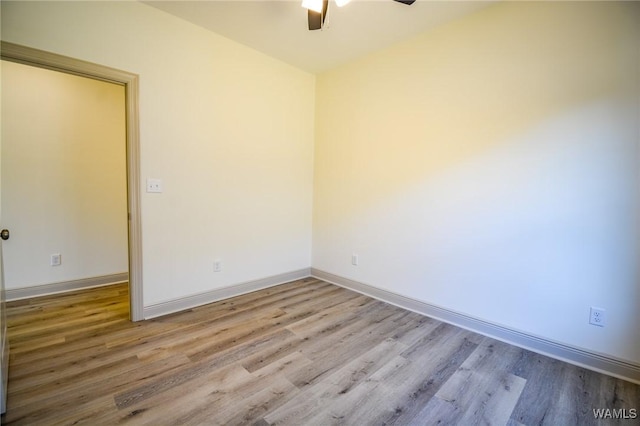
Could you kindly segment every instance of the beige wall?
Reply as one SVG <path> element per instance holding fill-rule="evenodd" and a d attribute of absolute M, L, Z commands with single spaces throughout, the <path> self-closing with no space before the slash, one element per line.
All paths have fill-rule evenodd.
<path fill-rule="evenodd" d="M 2 61 L 2 87 L 2 183 L 3 223 L 10 227 L 13 236 L 4 246 L 6 289 L 12 289 L 126 272 L 128 267 L 126 186 L 125 103 L 123 86 L 9 62 Z M 63 260 L 61 266 L 50 266 L 50 255 L 60 253 Z"/>
<path fill-rule="evenodd" d="M 640 4 L 624 2 L 505 2 L 449 24 L 411 40 L 320 75 L 317 82 L 313 258 L 315 268 L 548 339 L 640 363 L 639 211 L 640 193 L 640 73 Z M 591 305 L 607 309 L 607 327 L 601 328 L 587 324 Z M 359 254 L 359 266 L 351 266 L 351 253 Z"/>
<path fill-rule="evenodd" d="M 638 3 L 527 3 L 505 2 L 317 77 L 313 76 L 137 2 L 2 2 L 2 39 L 130 71 L 140 75 L 142 176 L 164 178 L 164 194 L 142 194 L 145 305 L 310 266 L 548 339 L 640 363 L 640 324 L 638 277 L 639 158 Z M 587 324 L 590 305 L 607 309 L 608 325 L 601 329 Z M 224 273 L 212 273 L 212 260 L 223 258 Z M 350 264 L 352 252 L 361 256 L 358 268 Z"/>
<path fill-rule="evenodd" d="M 8 2 L 2 1 L 2 40 L 85 60 L 138 74 L 140 83 L 140 127 L 142 194 L 141 200 L 144 297 L 145 306 L 310 267 L 314 101 L 314 76 L 139 2 Z M 163 194 L 147 194 L 143 183 L 148 177 L 161 178 L 164 184 Z M 213 273 L 214 259 L 222 259 L 223 272 Z"/>

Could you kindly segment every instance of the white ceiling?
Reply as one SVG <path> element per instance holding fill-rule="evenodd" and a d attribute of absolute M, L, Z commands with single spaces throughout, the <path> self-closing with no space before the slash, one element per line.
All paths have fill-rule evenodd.
<path fill-rule="evenodd" d="M 324 71 L 370 52 L 384 48 L 402 40 L 409 38 L 446 22 L 474 12 L 493 3 L 493 1 L 419 0 L 409 6 L 390 0 L 354 0 L 341 9 L 331 0 L 324 30 L 309 31 L 307 25 L 307 11 L 301 7 L 301 0 L 268 0 L 248 1 L 244 0 L 226 1 L 219 0 L 199 1 L 182 0 L 178 1 L 164 1 L 144 1 L 144 3 L 186 20 L 302 69 L 314 73 Z"/>

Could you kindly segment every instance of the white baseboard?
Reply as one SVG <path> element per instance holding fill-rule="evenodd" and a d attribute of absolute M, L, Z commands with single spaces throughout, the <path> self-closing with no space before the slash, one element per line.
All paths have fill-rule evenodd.
<path fill-rule="evenodd" d="M 640 365 L 583 349 L 578 348 L 478 319 L 470 316 L 433 305 L 336 275 L 311 267 L 311 276 L 366 295 L 399 307 L 440 320 L 483 335 L 538 353 L 576 365 L 636 383 L 640 385 Z"/>
<path fill-rule="evenodd" d="M 34 286 L 10 289 L 6 289 L 6 300 L 10 301 L 36 297 L 79 290 L 84 289 L 114 284 L 128 281 L 129 277 L 127 272 L 113 274 L 61 282 L 47 284 Z"/>
<path fill-rule="evenodd" d="M 237 296 L 281 284 L 309 277 L 310 275 L 310 268 L 304 268 L 302 269 L 251 281 L 209 291 L 144 307 L 144 320 L 177 312 L 221 300 Z"/>

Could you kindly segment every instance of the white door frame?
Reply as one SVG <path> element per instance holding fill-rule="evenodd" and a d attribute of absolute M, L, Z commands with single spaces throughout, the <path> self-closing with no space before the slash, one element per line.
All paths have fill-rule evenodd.
<path fill-rule="evenodd" d="M 0 59 L 53 70 L 123 85 L 125 89 L 126 118 L 127 189 L 128 221 L 128 234 L 130 309 L 130 320 L 135 321 L 144 320 L 143 305 L 142 256 L 141 235 L 140 192 L 140 151 L 139 132 L 138 75 L 88 62 L 2 41 L 0 49 Z"/>

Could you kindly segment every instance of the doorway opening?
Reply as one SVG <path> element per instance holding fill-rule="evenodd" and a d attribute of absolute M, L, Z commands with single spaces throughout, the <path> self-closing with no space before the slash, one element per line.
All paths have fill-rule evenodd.
<path fill-rule="evenodd" d="M 127 72 L 59 55 L 9 43 L 2 41 L 0 58 L 7 61 L 14 62 L 116 84 L 124 87 L 125 117 L 127 209 L 128 227 L 128 273 L 130 306 L 129 313 L 131 321 L 143 320 L 142 277 L 142 266 L 139 167 L 140 161 L 138 112 L 138 76 Z"/>

